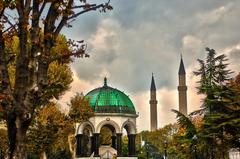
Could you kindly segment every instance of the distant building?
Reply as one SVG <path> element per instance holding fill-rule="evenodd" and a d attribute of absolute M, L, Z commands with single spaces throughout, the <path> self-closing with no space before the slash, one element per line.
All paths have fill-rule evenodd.
<path fill-rule="evenodd" d="M 180 65 L 178 73 L 179 83 L 178 89 L 179 101 L 179 111 L 185 115 L 189 114 L 188 113 L 187 106 L 187 93 L 186 78 L 186 74 L 184 64 L 182 58 L 182 57 L 181 55 Z"/>
<path fill-rule="evenodd" d="M 240 159 L 240 151 L 236 149 L 230 149 L 229 152 L 229 159 Z"/>
<path fill-rule="evenodd" d="M 157 129 L 157 118 L 158 120 L 157 113 L 157 107 L 156 92 L 156 88 L 153 74 L 152 77 L 150 91 L 150 102 L 149 100 L 150 106 L 150 123 L 151 131 L 156 131 Z"/>

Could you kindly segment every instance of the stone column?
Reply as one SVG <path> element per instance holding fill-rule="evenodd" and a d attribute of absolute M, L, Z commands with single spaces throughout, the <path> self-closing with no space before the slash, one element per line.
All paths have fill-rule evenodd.
<path fill-rule="evenodd" d="M 93 136 L 94 140 L 93 141 L 93 145 L 94 149 L 93 147 L 94 152 L 94 156 L 97 157 L 99 156 L 99 135 L 101 134 L 97 133 L 94 133 Z"/>
<path fill-rule="evenodd" d="M 91 147 L 91 155 L 94 151 L 94 136 L 92 136 L 90 137 Z"/>
<path fill-rule="evenodd" d="M 116 149 L 116 138 L 118 137 L 114 136 L 113 136 L 111 137 L 112 141 L 112 148 Z"/>
<path fill-rule="evenodd" d="M 129 157 L 133 157 L 136 156 L 136 152 L 135 143 L 136 134 L 129 134 L 128 137 L 128 145 Z"/>
<path fill-rule="evenodd" d="M 82 143 L 83 134 L 77 134 L 76 137 L 76 156 L 79 157 L 83 156 L 83 152 Z"/>
<path fill-rule="evenodd" d="M 122 156 L 122 133 L 118 133 L 116 134 L 117 136 L 117 154 L 118 156 Z"/>

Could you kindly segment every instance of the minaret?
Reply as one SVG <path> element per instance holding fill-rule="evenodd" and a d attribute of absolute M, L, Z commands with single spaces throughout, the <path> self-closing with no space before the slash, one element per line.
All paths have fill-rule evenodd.
<path fill-rule="evenodd" d="M 150 116 L 151 122 L 150 120 L 151 124 L 151 131 L 153 131 L 157 130 L 157 106 L 156 93 L 156 89 L 153 75 L 152 73 L 152 78 L 150 90 L 150 102 L 149 100 L 150 106 Z"/>
<path fill-rule="evenodd" d="M 187 92 L 186 79 L 186 75 L 184 65 L 182 58 L 182 57 L 181 55 L 180 65 L 178 74 L 179 78 L 179 84 L 178 88 L 179 100 L 179 111 L 185 115 L 187 115 Z"/>

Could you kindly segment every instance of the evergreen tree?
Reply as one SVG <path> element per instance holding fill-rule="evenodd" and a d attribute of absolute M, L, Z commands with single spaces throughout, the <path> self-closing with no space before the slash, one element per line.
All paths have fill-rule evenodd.
<path fill-rule="evenodd" d="M 204 94 L 205 96 L 202 107 L 200 111 L 204 116 L 203 120 L 204 120 L 203 128 L 201 134 L 205 139 L 206 145 L 211 145 L 210 154 L 210 158 L 214 158 L 215 154 L 214 151 L 218 150 L 222 152 L 221 157 L 224 158 L 224 154 L 227 150 L 228 145 L 226 132 L 230 129 L 235 126 L 233 121 L 231 120 L 233 111 L 236 110 L 231 109 L 231 105 L 235 104 L 234 99 L 236 97 L 234 91 L 228 87 L 230 81 L 230 77 L 231 71 L 227 69 L 228 64 L 226 63 L 227 59 L 224 54 L 217 56 L 216 52 L 212 49 L 206 48 L 207 53 L 207 57 L 205 61 L 198 59 L 200 65 L 200 69 L 193 74 L 201 77 L 198 89 L 200 94 Z"/>

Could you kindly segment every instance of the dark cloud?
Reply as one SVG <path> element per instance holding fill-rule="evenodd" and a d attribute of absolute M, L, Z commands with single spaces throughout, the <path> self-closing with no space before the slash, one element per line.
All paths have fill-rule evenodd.
<path fill-rule="evenodd" d="M 228 53 L 229 57 L 229 60 L 232 67 L 231 68 L 233 72 L 234 70 L 234 76 L 236 76 L 240 71 L 240 44 L 238 47 L 234 48 Z"/>
<path fill-rule="evenodd" d="M 239 61 L 240 59 L 240 48 L 235 48 L 229 52 L 229 55 L 231 59 Z"/>
<path fill-rule="evenodd" d="M 114 10 L 106 14 L 102 14 L 92 13 L 81 18 L 79 22 L 75 23 L 73 32 L 69 33 L 72 37 L 83 39 L 89 44 L 89 51 L 92 56 L 88 59 L 80 60 L 73 65 L 81 79 L 87 80 L 93 82 L 102 78 L 103 74 L 110 76 L 110 80 L 116 87 L 120 87 L 129 92 L 136 92 L 148 90 L 150 85 L 151 73 L 154 72 L 158 88 L 175 88 L 177 84 L 177 75 L 180 57 L 182 51 L 186 69 L 194 64 L 197 58 L 205 58 L 205 53 L 204 48 L 208 46 L 220 52 L 230 46 L 237 45 L 240 40 L 238 33 L 240 26 L 239 18 L 240 10 L 238 9 L 240 5 L 239 1 L 216 0 L 208 1 L 198 1 L 180 0 L 162 1 L 150 0 L 146 2 L 145 0 L 132 1 L 126 0 L 118 1 L 112 1 Z M 234 63 L 240 61 L 233 61 Z M 235 54 L 233 56 L 239 56 Z"/>

